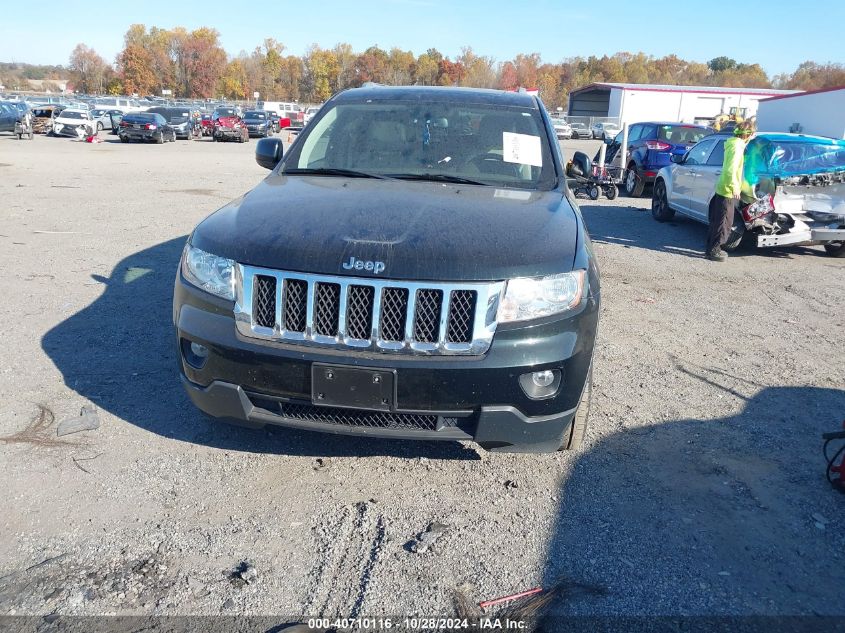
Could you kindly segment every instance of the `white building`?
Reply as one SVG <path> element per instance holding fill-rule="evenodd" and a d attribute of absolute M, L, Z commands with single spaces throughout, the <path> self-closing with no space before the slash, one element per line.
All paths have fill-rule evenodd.
<path fill-rule="evenodd" d="M 568 111 L 570 118 L 575 116 L 617 119 L 620 125 L 646 121 L 674 121 L 690 123 L 711 119 L 720 114 L 730 114 L 735 111 L 746 118 L 757 114 L 758 102 L 763 99 L 800 92 L 783 90 L 697 86 L 685 86 L 615 83 L 594 83 L 570 93 Z"/>
<path fill-rule="evenodd" d="M 845 139 L 845 86 L 841 86 L 792 95 L 778 96 L 761 101 L 758 109 L 757 130 L 764 132 L 793 132 L 830 137 L 837 139 Z"/>

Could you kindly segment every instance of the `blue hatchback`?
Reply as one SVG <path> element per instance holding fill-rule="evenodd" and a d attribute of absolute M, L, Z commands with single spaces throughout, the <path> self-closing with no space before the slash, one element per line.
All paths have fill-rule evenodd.
<path fill-rule="evenodd" d="M 653 183 L 658 171 L 663 167 L 671 163 L 670 156 L 674 154 L 682 156 L 694 145 L 715 131 L 709 127 L 673 122 L 642 122 L 629 125 L 628 148 L 623 178 L 623 189 L 629 196 L 636 197 L 641 196 L 646 185 Z M 606 162 L 617 167 L 621 167 L 621 145 L 622 133 L 620 132 L 609 144 L 606 157 Z"/>

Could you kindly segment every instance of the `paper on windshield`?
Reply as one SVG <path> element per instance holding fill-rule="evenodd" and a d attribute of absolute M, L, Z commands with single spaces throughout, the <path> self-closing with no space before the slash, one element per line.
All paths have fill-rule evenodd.
<path fill-rule="evenodd" d="M 516 163 L 534 166 L 542 166 L 542 154 L 540 137 L 531 135 L 522 134 L 507 132 L 503 132 L 503 161 L 510 163 Z"/>

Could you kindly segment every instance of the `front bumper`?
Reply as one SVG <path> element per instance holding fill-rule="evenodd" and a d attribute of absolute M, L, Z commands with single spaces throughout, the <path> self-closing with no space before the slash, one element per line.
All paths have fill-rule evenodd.
<path fill-rule="evenodd" d="M 243 133 L 242 129 L 220 128 L 215 128 L 213 134 L 214 137 L 220 139 L 238 139 L 243 137 Z"/>
<path fill-rule="evenodd" d="M 155 141 L 160 137 L 161 133 L 159 130 L 147 130 L 141 129 L 137 130 L 129 128 L 123 128 L 118 133 L 120 137 L 124 137 L 131 140 Z"/>
<path fill-rule="evenodd" d="M 247 126 L 247 129 L 250 136 L 257 137 L 266 137 L 269 132 L 269 128 L 265 126 Z"/>
<path fill-rule="evenodd" d="M 270 343 L 244 337 L 236 330 L 230 302 L 213 297 L 187 283 L 179 272 L 174 291 L 174 319 L 182 381 L 194 405 L 209 415 L 254 428 L 270 424 L 335 433 L 413 439 L 473 440 L 488 449 L 515 452 L 547 452 L 557 450 L 567 439 L 591 362 L 598 317 L 598 296 L 590 295 L 575 315 L 529 327 L 500 327 L 485 356 L 400 356 L 383 353 L 342 351 L 329 348 L 304 348 L 284 343 Z M 385 369 L 395 372 L 395 404 L 390 411 L 360 411 L 315 405 L 312 401 L 312 366 L 315 362 L 350 367 Z M 522 373 L 557 368 L 562 374 L 561 387 L 552 397 L 537 401 L 527 397 L 518 383 Z M 210 351 L 200 368 L 189 362 L 189 342 L 201 344 Z"/>

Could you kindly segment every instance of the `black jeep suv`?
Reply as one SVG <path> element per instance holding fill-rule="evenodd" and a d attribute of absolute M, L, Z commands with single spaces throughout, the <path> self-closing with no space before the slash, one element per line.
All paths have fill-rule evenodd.
<path fill-rule="evenodd" d="M 592 363 L 600 300 L 598 271 L 585 225 L 567 186 L 553 126 L 540 100 L 529 94 L 469 89 L 371 86 L 342 92 L 332 98 L 283 156 L 281 139 L 259 140 L 255 159 L 272 171 L 260 185 L 203 220 L 189 236 L 176 278 L 173 315 L 183 383 L 195 405 L 211 416 L 253 427 L 271 424 L 345 434 L 422 439 L 473 440 L 489 450 L 538 452 L 577 447 L 583 439 L 590 400 Z"/>

